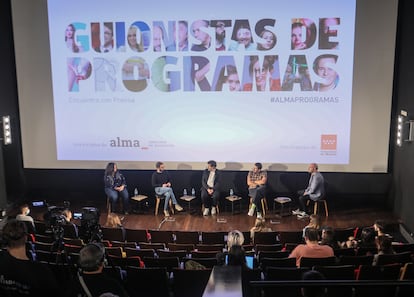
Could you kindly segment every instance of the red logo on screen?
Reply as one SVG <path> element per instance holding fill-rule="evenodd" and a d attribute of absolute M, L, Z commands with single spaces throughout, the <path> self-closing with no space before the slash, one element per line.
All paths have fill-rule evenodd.
<path fill-rule="evenodd" d="M 335 134 L 324 134 L 322 135 L 321 136 L 321 150 L 336 150 L 337 148 L 337 135 Z"/>

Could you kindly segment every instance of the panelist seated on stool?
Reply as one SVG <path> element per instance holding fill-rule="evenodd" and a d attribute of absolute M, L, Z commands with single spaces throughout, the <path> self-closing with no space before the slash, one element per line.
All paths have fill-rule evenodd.
<path fill-rule="evenodd" d="M 168 209 L 169 204 L 172 203 L 177 211 L 182 211 L 183 209 L 177 202 L 176 198 L 173 191 L 172 186 L 171 179 L 168 173 L 165 169 L 165 166 L 163 162 L 158 161 L 156 164 L 156 171 L 152 175 L 152 185 L 156 194 L 156 216 L 158 212 L 158 206 L 160 201 L 163 195 L 165 197 L 164 208 L 164 214 L 166 217 L 170 216 Z"/>
<path fill-rule="evenodd" d="M 202 178 L 201 199 L 204 207 L 203 214 L 204 216 L 208 216 L 211 208 L 211 214 L 213 215 L 217 214 L 217 207 L 219 203 L 220 193 L 219 191 L 220 187 L 220 183 L 221 173 L 216 167 L 218 166 L 214 160 L 207 161 L 207 169 L 203 173 Z"/>
<path fill-rule="evenodd" d="M 255 163 L 253 169 L 248 173 L 247 178 L 247 184 L 249 188 L 249 195 L 251 198 L 252 203 L 249 207 L 248 215 L 253 217 L 255 209 L 257 212 L 257 218 L 262 218 L 263 217 L 262 213 L 265 212 L 265 205 L 267 205 L 265 198 L 267 177 L 267 172 L 262 170 L 262 163 Z"/>
<path fill-rule="evenodd" d="M 125 179 L 118 169 L 116 163 L 111 162 L 106 165 L 104 178 L 105 188 L 105 192 L 110 204 L 110 209 L 108 206 L 108 212 L 114 212 L 119 198 L 121 198 L 122 202 L 122 207 L 121 212 L 127 214 L 129 210 L 129 196 Z"/>
<path fill-rule="evenodd" d="M 315 163 L 310 163 L 308 169 L 309 174 L 310 172 L 310 177 L 309 181 L 308 186 L 305 190 L 298 191 L 299 197 L 299 208 L 291 212 L 299 218 L 307 217 L 308 215 L 306 212 L 306 205 L 307 201 L 311 200 L 315 202 L 322 199 L 325 195 L 325 184 L 324 179 L 322 175 L 318 170 L 318 165 Z"/>
<path fill-rule="evenodd" d="M 171 199 L 166 200 L 166 195 L 158 195 L 156 192 L 155 195 L 155 200 L 156 198 L 155 207 L 155 215 L 158 215 L 159 206 L 161 202 L 161 200 L 164 200 L 164 204 L 165 206 L 165 202 L 168 201 L 167 204 L 167 210 L 164 210 L 164 214 L 166 217 L 170 216 L 168 209 L 169 208 L 171 212 L 171 214 L 174 214 L 174 207 Z"/>

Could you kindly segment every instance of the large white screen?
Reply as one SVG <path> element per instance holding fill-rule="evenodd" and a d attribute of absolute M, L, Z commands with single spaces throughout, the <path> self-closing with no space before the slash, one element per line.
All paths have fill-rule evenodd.
<path fill-rule="evenodd" d="M 358 16 L 365 6 L 355 1 L 295 1 L 262 1 L 257 5 L 241 5 L 240 1 L 211 1 L 195 5 L 193 1 L 139 1 L 49 1 L 47 8 L 44 1 L 37 0 L 41 4 L 33 10 L 45 17 L 48 10 L 48 24 L 44 18 L 31 28 L 39 39 L 40 60 L 19 48 L 27 42 L 16 32 L 16 50 L 21 111 L 30 106 L 23 95 L 28 86 L 21 86 L 28 72 L 20 73 L 27 67 L 46 72 L 36 97 L 47 110 L 38 127 L 47 126 L 47 142 L 33 141 L 46 148 L 45 154 L 29 148 L 33 142 L 25 113 L 21 117 L 25 167 L 41 168 L 96 168 L 110 160 L 123 161 L 126 168 L 152 168 L 155 160 L 163 160 L 173 165 L 187 164 L 191 168 L 203 168 L 206 160 L 214 159 L 220 163 L 241 164 L 238 169 L 249 168 L 253 162 L 263 162 L 271 168 L 292 170 L 303 169 L 303 163 L 316 162 L 333 171 L 387 171 L 388 126 L 367 128 L 385 137 L 380 148 L 374 143 L 375 153 L 367 154 L 361 151 L 360 140 L 368 131 L 360 131 L 356 106 L 368 108 L 371 100 L 355 94 L 367 87 L 353 77 L 359 74 L 353 69 L 355 44 L 355 61 L 358 61 L 358 19 L 367 22 L 368 16 Z M 380 69 L 388 71 L 375 74 L 383 77 L 386 87 L 381 106 L 389 124 L 390 91 L 392 83 L 392 50 L 388 50 L 386 63 Z M 131 24 L 137 28 L 136 38 L 142 46 L 137 52 L 127 42 Z M 236 42 L 237 35 L 250 30 L 253 42 L 245 48 Z M 15 29 L 27 17 L 18 8 L 22 1 L 13 4 L 16 16 Z M 266 41 L 259 36 L 265 30 L 275 44 L 268 49 L 259 46 Z M 224 47 L 217 49 L 220 39 L 215 33 L 225 28 Z M 159 26 L 163 32 L 159 49 L 154 50 Z M 186 27 L 188 38 L 181 49 L 178 41 Z M 108 52 L 103 48 L 106 37 L 113 37 Z M 371 158 L 361 164 L 358 160 L 368 154 Z M 393 27 L 388 34 L 395 37 L 395 17 Z M 374 45 L 368 52 L 380 52 Z M 69 43 L 73 33 L 75 45 Z M 240 25 L 249 29 L 237 30 Z M 259 82 L 264 77 L 263 87 Z"/>

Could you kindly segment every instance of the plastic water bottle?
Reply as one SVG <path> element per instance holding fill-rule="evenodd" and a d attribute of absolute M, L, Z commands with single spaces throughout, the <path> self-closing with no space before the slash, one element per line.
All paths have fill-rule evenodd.
<path fill-rule="evenodd" d="M 191 193 L 192 196 L 195 196 L 195 190 L 196 189 L 192 188 Z"/>
<path fill-rule="evenodd" d="M 187 189 L 184 189 L 183 194 L 185 197 L 187 194 Z"/>
<path fill-rule="evenodd" d="M 134 196 L 138 196 L 138 190 L 136 187 L 134 190 Z"/>
<path fill-rule="evenodd" d="M 233 196 L 234 194 L 234 193 L 233 189 L 230 189 L 230 196 Z"/>

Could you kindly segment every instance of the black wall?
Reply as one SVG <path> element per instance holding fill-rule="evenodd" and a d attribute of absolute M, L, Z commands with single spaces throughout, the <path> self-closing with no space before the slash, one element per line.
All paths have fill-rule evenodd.
<path fill-rule="evenodd" d="M 398 98 L 395 102 L 394 107 L 394 119 L 392 123 L 392 129 L 396 130 L 396 115 L 399 114 L 401 109 L 408 111 L 408 118 L 414 121 L 414 100 L 413 96 L 414 90 L 413 80 L 414 68 L 414 40 L 413 36 L 414 26 L 414 21 L 413 17 L 414 9 L 414 1 L 404 0 L 400 0 L 399 6 L 399 11 L 396 56 L 395 87 L 395 93 Z M 393 201 L 394 212 L 409 226 L 411 230 L 414 230 L 414 214 L 413 216 L 414 207 L 414 143 L 406 143 L 400 148 L 396 148 L 393 142 L 391 145 L 395 148 L 392 169 L 392 188 L 390 192 L 390 201 Z"/>
<path fill-rule="evenodd" d="M 13 145 L 3 147 L 4 165 L 8 198 L 11 202 L 23 199 L 72 200 L 95 201 L 104 199 L 103 184 L 103 170 L 44 170 L 23 169 L 20 138 L 17 86 L 16 81 L 10 7 L 10 0 L 2 0 L 0 4 L 0 41 L 0 56 L 2 60 L 2 68 L 0 72 L 0 116 L 6 114 L 12 117 Z M 399 149 L 394 152 L 394 146 L 390 145 L 391 150 L 390 165 L 391 172 L 386 174 L 338 173 L 323 173 L 328 183 L 328 192 L 330 203 L 330 208 L 372 205 L 390 208 L 407 223 L 410 228 L 414 231 L 414 219 L 409 216 L 409 209 L 413 209 L 413 200 L 410 196 L 413 188 L 413 150 L 414 144 Z M 410 87 L 411 77 L 414 66 L 410 54 L 414 52 L 412 35 L 414 23 L 411 16 L 414 12 L 414 1 L 406 0 L 400 0 L 399 37 L 397 49 L 396 76 L 396 95 L 394 99 L 394 110 L 403 107 L 408 110 L 409 114 L 414 113 Z M 269 172 L 269 197 L 285 194 L 290 195 L 294 194 L 297 190 L 305 187 L 308 177 L 304 167 L 304 172 Z M 173 176 L 176 194 L 182 193 L 182 189 L 194 187 L 199 192 L 202 171 L 181 171 L 169 171 Z M 150 179 L 152 171 L 139 171 L 129 170 L 123 172 L 127 178 L 130 194 L 136 186 L 142 194 L 152 194 Z M 233 188 L 237 194 L 245 196 L 247 192 L 245 181 L 247 172 L 233 171 L 225 171 L 223 181 L 223 191 Z"/>

